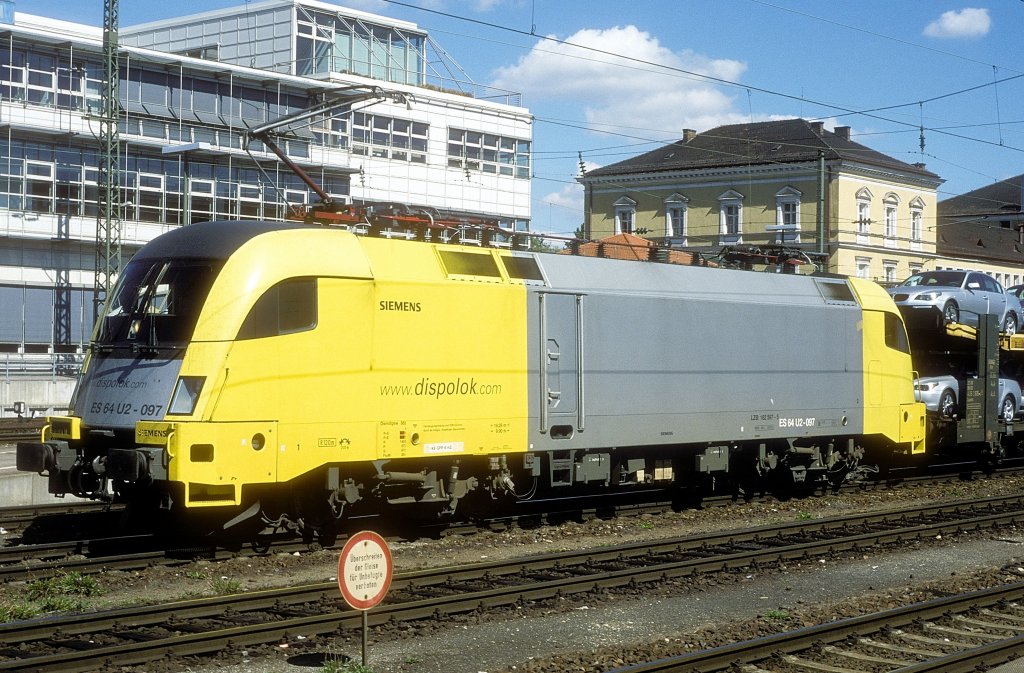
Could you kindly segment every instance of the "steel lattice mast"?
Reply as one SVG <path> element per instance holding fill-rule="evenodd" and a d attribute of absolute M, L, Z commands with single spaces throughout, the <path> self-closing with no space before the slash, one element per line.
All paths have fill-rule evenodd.
<path fill-rule="evenodd" d="M 119 139 L 119 104 L 118 0 L 104 0 L 103 39 L 104 72 L 103 108 L 99 134 L 98 197 L 99 201 L 97 215 L 94 296 L 94 312 L 98 316 L 108 295 L 113 279 L 119 271 L 121 260 L 121 192 L 120 187 L 121 153 Z"/>

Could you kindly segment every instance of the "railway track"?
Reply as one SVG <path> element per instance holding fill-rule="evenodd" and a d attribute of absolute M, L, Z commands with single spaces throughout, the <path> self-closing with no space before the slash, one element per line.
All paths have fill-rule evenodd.
<path fill-rule="evenodd" d="M 846 673 L 875 673 L 879 671 L 898 671 L 902 673 L 970 673 L 1024 656 L 1024 583 L 1014 583 L 1000 587 L 932 600 L 894 609 L 678 656 L 616 669 L 610 673 L 707 673 L 727 670 L 748 673 L 791 673 L 795 671 Z"/>
<path fill-rule="evenodd" d="M 18 441 L 25 441 L 39 438 L 45 421 L 41 419 L 0 418 L 0 444 L 12 443 Z"/>
<path fill-rule="evenodd" d="M 49 527 L 58 529 L 64 537 L 37 542 L 10 537 L 0 549 L 0 583 L 48 577 L 64 572 L 90 574 L 112 570 L 137 570 L 157 565 L 176 566 L 199 559 L 217 561 L 251 554 L 309 552 L 310 546 L 296 538 L 274 539 L 258 549 L 247 545 L 225 545 L 206 539 L 179 541 L 159 538 L 153 535 L 120 535 L 89 538 L 88 533 L 72 535 L 74 528 L 87 531 L 104 530 L 117 525 L 115 519 L 109 518 L 85 524 L 64 523 L 58 520 L 61 515 L 117 517 L 120 507 L 94 504 L 58 505 L 0 509 L 0 525 L 7 521 L 11 531 L 38 517 L 53 519 Z M 556 525 L 567 520 L 579 521 L 612 516 L 647 516 L 672 509 L 669 502 L 619 502 L 614 505 L 589 503 L 582 507 L 569 503 L 531 503 L 515 516 L 478 523 L 460 523 L 421 527 L 404 532 L 414 537 L 473 534 L 481 529 L 500 530 L 515 526 Z M 941 475 L 911 477 L 904 480 L 904 485 L 945 483 L 959 481 L 960 477 L 954 472 Z M 720 507 L 734 504 L 731 496 L 717 496 L 704 499 L 703 507 Z M 1022 467 L 1001 469 L 1000 475 L 1011 476 L 1024 472 Z M 339 543 L 324 548 L 339 548 L 345 537 L 342 533 Z"/>
<path fill-rule="evenodd" d="M 435 618 L 598 590 L 630 588 L 645 583 L 869 548 L 1024 522 L 1024 496 L 1011 496 L 811 521 L 804 521 L 721 533 L 542 555 L 513 561 L 417 571 L 396 575 L 387 602 L 368 615 L 371 625 Z M 159 659 L 214 653 L 227 648 L 276 643 L 288 638 L 342 633 L 359 627 L 363 615 L 344 606 L 335 583 L 321 584 L 71 615 L 60 615 L 0 625 L 0 671 L 93 671 L 105 662 L 122 666 L 135 665 Z"/>
<path fill-rule="evenodd" d="M 114 509 L 119 510 L 119 506 L 111 506 L 106 504 L 92 503 L 84 501 L 68 500 L 62 502 L 0 508 L 0 526 L 9 531 L 21 530 L 44 518 L 65 515 L 77 515 L 101 512 Z"/>

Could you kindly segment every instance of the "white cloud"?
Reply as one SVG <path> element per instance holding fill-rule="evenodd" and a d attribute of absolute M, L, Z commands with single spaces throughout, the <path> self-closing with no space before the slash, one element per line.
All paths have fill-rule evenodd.
<path fill-rule="evenodd" d="M 572 211 L 582 213 L 583 199 L 583 186 L 578 184 L 568 184 L 564 186 L 558 191 L 549 193 L 542 197 L 541 201 L 546 204 L 571 210 Z"/>
<path fill-rule="evenodd" d="M 662 46 L 657 39 L 632 25 L 601 30 L 586 28 L 567 38 L 566 42 L 603 51 L 594 51 L 542 39 L 515 64 L 497 70 L 492 85 L 503 89 L 528 92 L 528 104 L 535 105 L 539 99 L 548 102 L 578 102 L 588 122 L 678 134 L 682 128 L 705 129 L 719 124 L 743 121 L 748 117 L 732 112 L 732 97 L 702 78 L 666 69 L 681 70 L 735 82 L 747 67 L 743 62 L 730 59 L 715 59 L 690 51 L 674 52 Z M 626 54 L 642 62 L 623 59 L 615 54 Z"/>
<path fill-rule="evenodd" d="M 957 11 L 948 11 L 943 13 L 940 18 L 928 24 L 923 31 L 926 36 L 937 38 L 977 38 L 986 35 L 991 27 L 991 20 L 988 9 L 978 8 L 967 8 Z"/>

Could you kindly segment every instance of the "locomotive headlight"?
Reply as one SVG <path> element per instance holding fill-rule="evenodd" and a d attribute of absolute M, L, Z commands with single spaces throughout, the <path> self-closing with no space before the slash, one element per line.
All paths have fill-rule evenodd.
<path fill-rule="evenodd" d="M 206 377 L 198 376 L 183 376 L 178 378 L 167 413 L 178 415 L 191 415 L 194 411 Z"/>

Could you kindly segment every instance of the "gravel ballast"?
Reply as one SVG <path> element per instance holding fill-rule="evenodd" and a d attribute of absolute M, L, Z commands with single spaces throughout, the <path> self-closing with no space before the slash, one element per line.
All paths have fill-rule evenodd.
<path fill-rule="evenodd" d="M 512 673 L 596 672 L 649 658 L 709 647 L 935 597 L 1024 578 L 1024 532 L 1004 529 L 903 545 L 879 551 L 792 562 L 752 571 L 737 571 L 674 581 L 640 588 L 575 596 L 491 612 L 370 629 L 369 666 L 375 673 Z M 531 554 L 728 529 L 988 495 L 1020 493 L 1024 478 L 1004 477 L 923 487 L 882 489 L 782 503 L 773 500 L 652 516 L 624 517 L 532 529 L 392 543 L 396 571 L 522 556 Z M 222 563 L 195 563 L 183 568 L 155 568 L 133 573 L 110 572 L 99 579 L 106 592 L 91 607 L 117 606 L 144 601 L 162 601 L 209 592 L 217 580 L 234 582 L 242 590 L 335 580 L 337 551 L 301 555 L 235 559 Z M 322 670 L 322 655 L 360 657 L 359 633 L 334 640 L 304 639 L 182 663 L 161 670 L 195 673 L 283 673 Z"/>

